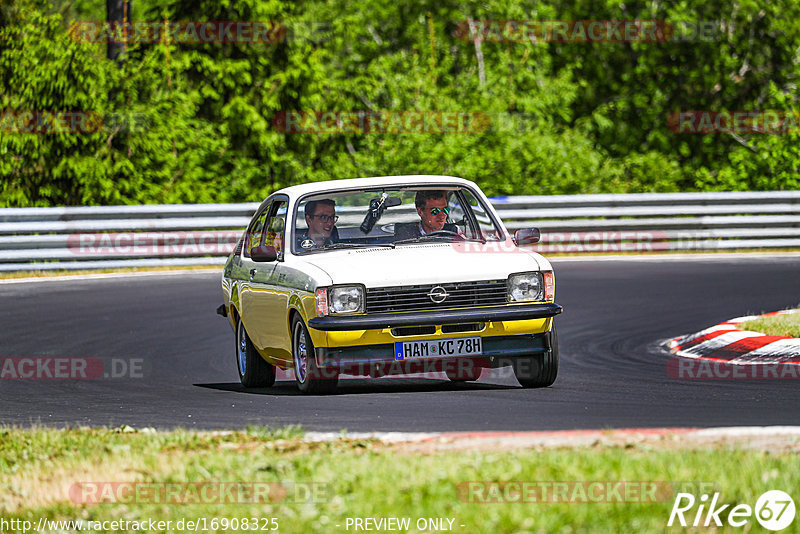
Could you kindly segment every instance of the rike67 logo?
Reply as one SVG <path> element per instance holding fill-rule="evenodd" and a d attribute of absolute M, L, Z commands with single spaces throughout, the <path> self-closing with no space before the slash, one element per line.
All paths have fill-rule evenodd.
<path fill-rule="evenodd" d="M 720 504 L 720 492 L 715 492 L 709 501 L 709 495 L 704 494 L 698 499 L 690 493 L 677 493 L 667 526 L 679 525 L 685 527 L 721 527 L 726 523 L 732 527 L 741 527 L 748 526 L 748 530 L 753 527 L 747 524 L 752 520 L 753 516 L 763 528 L 772 531 L 779 531 L 787 528 L 793 522 L 796 512 L 795 504 L 792 498 L 785 492 L 778 490 L 769 490 L 762 494 L 756 502 L 754 508 L 747 504 Z"/>

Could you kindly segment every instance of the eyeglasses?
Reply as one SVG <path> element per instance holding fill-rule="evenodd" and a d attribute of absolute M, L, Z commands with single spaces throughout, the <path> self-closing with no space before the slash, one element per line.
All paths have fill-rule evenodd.
<path fill-rule="evenodd" d="M 439 208 L 432 208 L 431 210 L 431 214 L 435 216 L 439 214 L 440 213 L 444 213 L 445 215 L 449 215 L 450 209 L 446 207 L 441 209 Z"/>
<path fill-rule="evenodd" d="M 315 217 L 320 219 L 323 223 L 331 221 L 335 223 L 339 220 L 339 216 L 335 215 L 332 216 L 328 215 L 314 215 L 310 217 Z"/>

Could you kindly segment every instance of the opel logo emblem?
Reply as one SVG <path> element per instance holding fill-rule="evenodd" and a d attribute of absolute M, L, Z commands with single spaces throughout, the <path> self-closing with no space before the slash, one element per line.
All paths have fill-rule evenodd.
<path fill-rule="evenodd" d="M 430 299 L 433 303 L 439 304 L 445 301 L 449 294 L 442 286 L 435 286 L 427 294 Z"/>

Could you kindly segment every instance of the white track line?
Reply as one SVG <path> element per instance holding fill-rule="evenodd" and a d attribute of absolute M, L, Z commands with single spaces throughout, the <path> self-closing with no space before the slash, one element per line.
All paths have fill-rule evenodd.
<path fill-rule="evenodd" d="M 767 259 L 800 258 L 800 252 L 792 252 L 776 253 L 772 252 L 760 253 L 752 252 L 754 253 L 721 253 L 705 254 L 701 253 L 689 254 L 654 254 L 632 255 L 586 256 L 550 256 L 543 254 L 551 263 L 568 262 L 624 261 L 656 261 L 660 262 L 673 261 L 725 261 L 749 259 Z"/>
<path fill-rule="evenodd" d="M 173 276 L 191 274 L 203 274 L 215 272 L 219 272 L 221 277 L 222 267 L 213 267 L 215 268 L 156 271 L 132 272 L 95 273 L 91 274 L 49 276 L 21 278 L 0 279 L 0 285 L 8 284 L 35 283 L 84 280 L 97 280 L 119 278 L 156 276 Z"/>
<path fill-rule="evenodd" d="M 449 442 L 494 440 L 517 441 L 522 444 L 534 441 L 538 444 L 551 442 L 559 446 L 572 440 L 577 446 L 590 438 L 607 438 L 632 436 L 655 439 L 674 433 L 680 435 L 681 439 L 694 437 L 703 438 L 735 438 L 773 436 L 800 436 L 800 426 L 768 426 L 764 427 L 722 427 L 699 429 L 694 428 L 684 429 L 667 428 L 584 430 L 566 431 L 450 432 L 434 433 L 412 432 L 308 432 L 303 436 L 306 441 L 319 442 L 347 440 L 373 439 L 388 443 L 435 442 L 440 439 L 445 439 Z"/>

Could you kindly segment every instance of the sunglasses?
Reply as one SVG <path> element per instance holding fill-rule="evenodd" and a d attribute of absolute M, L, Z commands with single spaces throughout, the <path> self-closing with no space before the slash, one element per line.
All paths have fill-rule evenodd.
<path fill-rule="evenodd" d="M 450 209 L 446 207 L 442 209 L 438 208 L 432 208 L 431 210 L 431 214 L 435 216 L 435 215 L 439 215 L 439 213 L 444 213 L 445 215 L 449 215 Z"/>
<path fill-rule="evenodd" d="M 339 216 L 335 215 L 334 216 L 324 215 L 314 215 L 310 217 L 314 217 L 318 218 L 323 222 L 327 222 L 331 221 L 335 223 L 339 220 Z"/>

